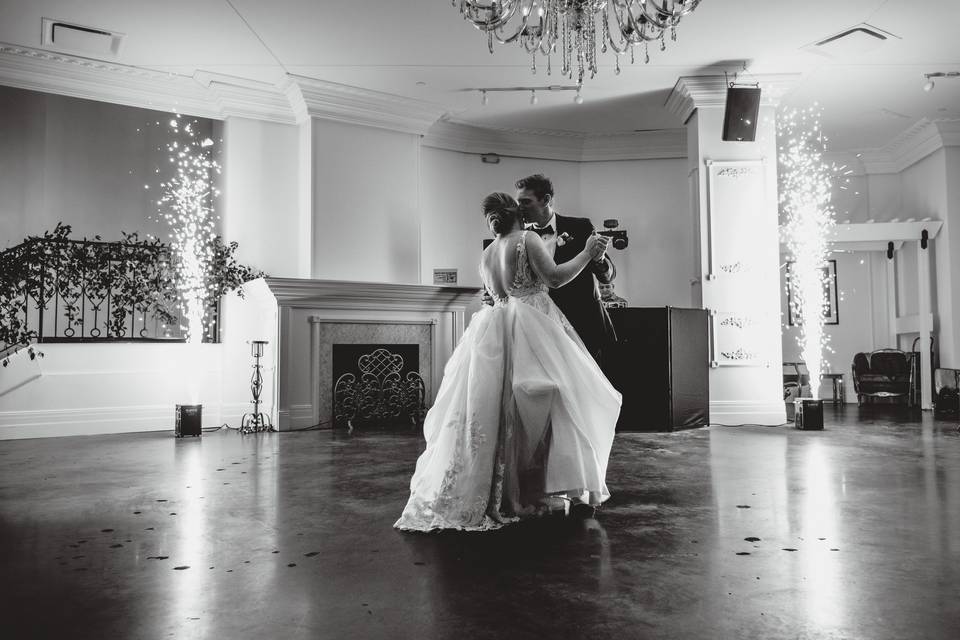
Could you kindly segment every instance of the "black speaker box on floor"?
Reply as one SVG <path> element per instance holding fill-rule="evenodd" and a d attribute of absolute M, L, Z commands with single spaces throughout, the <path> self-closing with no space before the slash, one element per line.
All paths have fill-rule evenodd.
<path fill-rule="evenodd" d="M 722 141 L 755 141 L 756 131 L 760 100 L 761 89 L 752 87 L 728 87 L 726 99 L 722 137 Z"/>
<path fill-rule="evenodd" d="M 175 432 L 176 437 L 193 436 L 201 437 L 202 429 L 202 405 L 178 405 L 176 407 Z"/>
<path fill-rule="evenodd" d="M 669 431 L 706 426 L 709 420 L 709 377 L 708 312 L 703 309 L 660 308 L 618 308 L 609 310 L 618 338 L 617 345 L 603 352 L 603 368 L 611 382 L 623 395 L 621 412 L 617 427 L 617 431 Z"/>
<path fill-rule="evenodd" d="M 794 402 L 796 403 L 795 416 L 795 427 L 800 430 L 820 430 L 824 429 L 823 403 L 821 399 L 803 398 L 799 398 Z"/>

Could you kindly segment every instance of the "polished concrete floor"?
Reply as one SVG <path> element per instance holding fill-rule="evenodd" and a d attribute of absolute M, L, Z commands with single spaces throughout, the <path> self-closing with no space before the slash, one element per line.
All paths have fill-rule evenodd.
<path fill-rule="evenodd" d="M 886 406 L 828 410 L 824 432 L 803 432 L 787 427 L 713 427 L 669 434 L 618 434 L 608 478 L 613 495 L 596 519 L 542 518 L 490 533 L 408 534 L 390 528 L 406 501 L 408 479 L 422 444 L 416 434 L 397 432 L 307 432 L 245 436 L 223 431 L 181 441 L 163 433 L 1 442 L 0 452 L 0 638 L 18 638 L 650 638 L 955 638 L 960 636 L 960 438 L 955 425 Z"/>

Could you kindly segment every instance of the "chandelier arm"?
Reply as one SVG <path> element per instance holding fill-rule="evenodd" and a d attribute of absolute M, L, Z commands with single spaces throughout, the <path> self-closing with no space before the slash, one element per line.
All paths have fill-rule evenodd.
<path fill-rule="evenodd" d="M 682 17 L 692 12 L 699 5 L 700 0 L 664 0 L 659 3 L 655 0 L 647 0 L 641 3 L 642 10 L 647 19 L 656 26 L 661 29 L 677 25 Z M 653 11 L 649 8 L 652 7 Z"/>
<path fill-rule="evenodd" d="M 513 42 L 523 35 L 526 30 L 528 25 L 527 16 L 524 16 L 523 20 L 519 27 L 513 35 L 506 38 L 502 38 L 498 30 L 494 32 L 494 36 L 501 44 L 505 44 Z M 539 46 L 539 41 L 542 40 L 544 31 L 544 20 L 542 16 L 539 20 L 540 24 L 539 29 L 539 36 L 528 36 L 529 40 L 537 39 Z M 532 52 L 536 47 L 531 49 L 527 43 L 527 38 L 520 41 L 524 47 L 528 52 Z"/>
<path fill-rule="evenodd" d="M 613 35 L 614 29 L 607 29 L 607 36 L 608 44 L 618 56 L 624 54 L 628 51 L 632 44 L 628 38 L 624 36 L 623 25 L 616 7 L 614 5 L 613 13 L 617 23 L 617 27 L 616 31 L 620 36 L 620 42 L 615 41 Z M 609 16 L 605 10 L 604 20 L 609 22 Z"/>
<path fill-rule="evenodd" d="M 659 38 L 661 32 L 665 29 L 667 25 L 659 22 L 654 18 L 650 16 L 649 11 L 646 4 L 641 4 L 640 9 L 641 14 L 638 18 L 634 13 L 633 6 L 635 3 L 631 1 L 627 3 L 625 8 L 628 18 L 628 23 L 636 37 L 636 42 L 644 41 L 651 42 Z"/>
<path fill-rule="evenodd" d="M 492 17 L 485 19 L 479 17 L 481 13 L 491 13 L 488 7 L 476 7 L 474 2 L 470 0 L 464 0 L 461 6 L 461 15 L 478 29 L 487 32 L 502 28 L 511 20 L 516 13 L 518 8 L 518 3 L 512 2 L 504 6 L 506 10 L 497 17 Z M 464 4 L 468 9 L 464 9 Z M 526 19 L 524 16 L 524 24 Z"/>
<path fill-rule="evenodd" d="M 611 39 L 611 44 L 619 54 L 626 53 L 627 47 L 639 44 L 645 41 L 650 42 L 657 40 L 664 29 L 654 26 L 643 13 L 638 17 L 633 13 L 632 0 L 617 3 L 623 10 L 614 9 L 614 14 L 617 20 L 619 34 L 627 44 L 622 50 L 618 50 Z M 626 27 L 623 25 L 626 20 Z"/>

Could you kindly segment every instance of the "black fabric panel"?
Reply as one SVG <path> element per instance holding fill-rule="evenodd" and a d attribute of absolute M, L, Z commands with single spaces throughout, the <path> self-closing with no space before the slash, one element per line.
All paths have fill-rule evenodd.
<path fill-rule="evenodd" d="M 623 431 L 666 431 L 705 426 L 709 419 L 708 323 L 706 310 L 665 307 L 610 309 L 610 315 L 617 332 L 618 340 L 604 356 L 604 369 L 612 383 L 623 395 L 623 404 L 617 429 Z"/>

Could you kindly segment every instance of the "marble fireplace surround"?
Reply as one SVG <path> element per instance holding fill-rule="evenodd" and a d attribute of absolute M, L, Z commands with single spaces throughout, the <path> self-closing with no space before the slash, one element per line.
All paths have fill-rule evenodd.
<path fill-rule="evenodd" d="M 332 414 L 332 344 L 415 343 L 420 345 L 420 373 L 425 375 L 429 406 L 438 390 L 443 368 L 463 334 L 468 307 L 477 303 L 479 289 L 473 288 L 367 282 L 269 278 L 265 281 L 276 298 L 279 311 L 279 345 L 277 351 L 278 425 L 280 430 L 330 427 Z"/>

